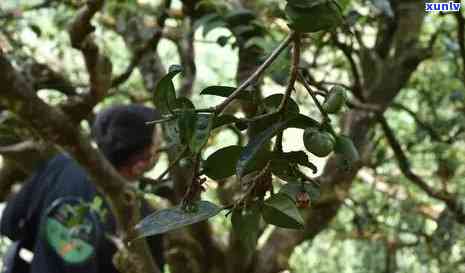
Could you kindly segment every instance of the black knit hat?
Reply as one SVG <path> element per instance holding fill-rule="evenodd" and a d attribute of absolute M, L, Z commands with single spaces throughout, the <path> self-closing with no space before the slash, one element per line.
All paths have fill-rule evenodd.
<path fill-rule="evenodd" d="M 121 166 L 129 157 L 141 152 L 152 143 L 152 138 L 154 126 L 146 123 L 160 118 L 159 112 L 155 109 L 139 105 L 116 105 L 108 108 L 98 113 L 92 127 L 92 134 L 100 149 L 109 161 L 116 167 Z"/>

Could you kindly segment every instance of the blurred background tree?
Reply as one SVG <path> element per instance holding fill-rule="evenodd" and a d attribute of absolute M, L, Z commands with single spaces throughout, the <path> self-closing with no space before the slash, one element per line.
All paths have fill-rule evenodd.
<path fill-rule="evenodd" d="M 302 84 L 304 80 L 323 94 L 336 84 L 350 90 L 348 105 L 333 121 L 337 132 L 350 136 L 361 156 L 361 161 L 348 171 L 339 169 L 336 155 L 322 159 L 306 153 L 318 168 L 318 174 L 307 173 L 319 185 L 320 197 L 311 197 L 310 206 L 302 212 L 306 227 L 300 231 L 260 225 L 258 245 L 246 251 L 224 214 L 182 230 L 168 233 L 167 254 L 170 272 L 250 272 L 271 273 L 289 270 L 294 272 L 457 272 L 465 270 L 465 234 L 464 187 L 465 75 L 465 20 L 463 12 L 426 14 L 423 0 L 339 0 L 345 20 L 343 27 L 304 35 L 301 40 L 301 53 L 298 65 L 303 75 L 292 96 L 304 114 L 316 117 L 319 112 Z M 93 111 L 105 105 L 130 102 L 152 104 L 152 92 L 171 64 L 181 64 L 184 72 L 175 80 L 176 95 L 190 98 L 197 108 L 210 107 L 224 100 L 214 96 L 200 95 L 200 91 L 211 85 L 236 86 L 248 79 L 289 33 L 284 1 L 272 0 L 245 1 L 179 0 L 84 1 L 80 0 L 3 0 L 0 7 L 0 55 L 11 63 L 41 99 L 72 121 L 87 135 Z M 26 113 L 6 99 L 9 85 L 2 82 L 0 103 L 4 108 L 0 114 L 0 153 L 3 159 L 0 174 L 0 199 L 4 200 L 18 188 L 35 167 L 56 152 L 58 146 L 73 147 L 75 139 L 65 140 L 70 134 L 63 125 L 54 138 L 44 138 L 40 118 L 50 113 Z M 292 64 L 291 51 L 286 49 L 273 63 L 266 73 L 251 84 L 259 101 L 275 93 L 283 93 Z M 186 159 L 170 169 L 168 179 L 158 186 L 160 207 L 177 205 L 184 196 L 192 167 Z M 261 129 L 250 125 L 244 136 L 236 125 L 230 124 L 220 130 L 214 130 L 202 155 L 203 160 L 220 148 L 236 144 L 243 145 Z M 217 180 L 207 179 L 205 199 L 228 207 L 240 194 L 235 177 Z M 258 104 L 239 100 L 228 107 L 226 113 L 247 118 L 257 116 Z M 303 150 L 302 129 L 288 129 L 282 138 L 285 151 Z M 158 177 L 176 157 L 178 149 L 168 145 L 160 163 L 147 179 Z M 84 29 L 87 24 L 74 24 L 86 10 L 90 12 L 94 28 L 80 32 L 69 25 Z M 11 72 L 2 65 L 0 79 L 7 81 Z M 85 152 L 80 161 L 87 162 Z M 38 121 L 30 119 L 35 114 Z"/>

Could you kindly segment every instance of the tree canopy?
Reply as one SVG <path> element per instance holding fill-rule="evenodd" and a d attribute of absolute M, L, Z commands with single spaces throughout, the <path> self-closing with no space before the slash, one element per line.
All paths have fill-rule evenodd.
<path fill-rule="evenodd" d="M 419 0 L 227 0 L 133 0 L 129 1 L 103 0 L 39 0 L 29 1 L 7 0 L 0 3 L 0 152 L 2 159 L 0 174 L 0 199 L 5 200 L 39 164 L 60 151 L 67 151 L 89 172 L 101 193 L 108 199 L 119 226 L 120 251 L 128 251 L 141 261 L 140 272 L 157 272 L 143 237 L 167 232 L 167 255 L 170 272 L 320 272 L 451 272 L 465 269 L 464 238 L 465 210 L 463 185 L 465 154 L 465 19 L 463 11 L 426 13 L 424 2 Z M 162 129 L 159 165 L 134 188 L 119 175 L 92 144 L 88 129 L 95 112 L 105 106 L 119 103 L 139 103 L 156 107 L 164 117 L 153 122 Z M 147 199 L 158 211 L 142 220 L 137 212 L 139 199 Z"/>

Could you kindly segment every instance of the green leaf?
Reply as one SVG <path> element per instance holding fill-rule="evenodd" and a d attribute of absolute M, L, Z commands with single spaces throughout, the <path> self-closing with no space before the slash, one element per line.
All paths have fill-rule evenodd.
<path fill-rule="evenodd" d="M 273 158 L 271 164 L 271 172 L 276 176 L 285 181 L 295 183 L 305 179 L 305 177 L 302 177 L 299 172 L 298 168 L 296 164 L 293 164 L 289 161 L 285 159 L 279 158 Z"/>
<path fill-rule="evenodd" d="M 181 97 L 176 99 L 173 105 L 173 109 L 184 109 L 182 110 L 189 109 L 195 109 L 195 107 L 193 103 L 189 99 L 185 97 Z"/>
<path fill-rule="evenodd" d="M 284 117 L 289 120 L 287 127 L 290 128 L 295 128 L 304 129 L 310 127 L 320 126 L 320 124 L 315 120 L 305 115 L 291 112 L 287 112 Z M 281 118 L 281 114 L 273 114 L 252 123 L 252 127 L 257 129 L 257 131 L 261 131 L 268 127 L 271 124 L 276 124 Z"/>
<path fill-rule="evenodd" d="M 327 0 L 287 0 L 288 4 L 296 8 L 305 9 L 311 8 L 318 5 L 323 4 L 327 2 Z"/>
<path fill-rule="evenodd" d="M 299 115 L 295 116 L 289 121 L 288 126 L 290 128 L 295 128 L 304 129 L 310 127 L 318 127 L 320 126 L 319 122 L 309 117 L 302 114 L 297 114 Z"/>
<path fill-rule="evenodd" d="M 310 162 L 306 153 L 302 151 L 295 151 L 287 153 L 282 153 L 274 152 L 272 158 L 272 172 L 276 175 L 282 179 L 286 181 L 297 181 L 301 178 L 304 178 L 299 173 L 297 165 L 301 165 L 312 169 L 313 173 L 317 173 L 317 168 L 314 164 Z"/>
<path fill-rule="evenodd" d="M 236 174 L 240 179 L 244 175 L 249 171 L 252 164 L 255 160 L 257 156 L 264 146 L 265 144 L 269 142 L 271 138 L 277 134 L 280 130 L 286 127 L 288 121 L 283 121 L 273 125 L 267 129 L 253 137 L 251 139 L 241 154 L 239 159 L 236 165 Z"/>
<path fill-rule="evenodd" d="M 312 183 L 288 183 L 281 187 L 279 193 L 285 194 L 295 202 L 297 193 L 304 191 L 308 193 L 312 201 L 313 200 L 317 200 L 320 195 L 320 189 Z"/>
<path fill-rule="evenodd" d="M 243 149 L 241 146 L 233 145 L 218 150 L 209 156 L 204 163 L 204 173 L 210 178 L 214 180 L 218 180 L 226 178 L 235 174 L 235 167 L 241 153 Z"/>
<path fill-rule="evenodd" d="M 262 211 L 262 215 L 265 221 L 269 224 L 284 228 L 298 229 L 302 229 L 304 226 L 304 221 L 297 208 L 295 204 L 287 195 L 280 193 L 273 195 L 264 202 Z"/>
<path fill-rule="evenodd" d="M 221 208 L 210 202 L 206 201 L 199 201 L 193 204 L 196 205 L 196 210 L 191 212 L 187 212 L 179 205 L 175 207 L 157 211 L 146 217 L 139 223 L 135 226 L 135 230 L 137 233 L 139 238 L 160 234 L 205 220 L 218 214 L 221 210 Z"/>
<path fill-rule="evenodd" d="M 302 8 L 290 3 L 287 4 L 285 10 L 290 23 L 290 27 L 295 30 L 305 33 L 310 32 L 315 32 L 325 30 L 330 30 L 335 28 L 343 23 L 343 19 L 341 11 L 337 3 L 332 0 L 328 0 L 323 3 L 320 3 L 316 5 L 313 5 L 309 8 Z"/>
<path fill-rule="evenodd" d="M 169 72 L 162 78 L 160 80 L 157 84 L 153 96 L 153 102 L 158 110 L 163 114 L 168 113 L 173 106 L 176 99 L 175 89 L 172 81 L 173 77 L 180 73 L 182 70 L 181 66 L 177 65 L 173 65 L 169 68 Z"/>
<path fill-rule="evenodd" d="M 212 30 L 219 27 L 223 27 L 227 24 L 226 23 L 223 18 L 219 15 L 215 13 L 211 13 L 204 16 L 197 20 L 196 21 L 194 27 L 195 31 L 198 27 L 203 26 L 202 35 L 204 37 Z"/>
<path fill-rule="evenodd" d="M 180 131 L 179 124 L 179 120 L 177 119 L 175 120 L 171 120 L 164 123 L 163 126 L 165 134 L 165 141 L 168 146 L 174 146 L 183 143 L 182 137 Z"/>
<path fill-rule="evenodd" d="M 194 134 L 194 130 L 195 130 L 194 126 L 196 122 L 197 116 L 195 110 L 191 109 L 186 109 L 188 110 L 181 111 L 176 113 L 177 117 L 177 122 L 181 143 L 188 146 Z"/>
<path fill-rule="evenodd" d="M 248 23 L 256 18 L 256 16 L 252 11 L 248 10 L 239 10 L 237 11 L 233 11 L 228 13 L 224 18 L 225 21 L 231 26 L 243 25 L 247 25 Z"/>
<path fill-rule="evenodd" d="M 248 252 L 252 252 L 256 247 L 257 242 L 259 235 L 260 214 L 260 210 L 258 205 L 254 203 L 250 207 L 240 209 L 236 209 L 233 211 L 231 221 L 233 230 L 237 235 L 241 242 Z"/>
<path fill-rule="evenodd" d="M 232 27 L 232 31 L 236 37 L 243 36 L 247 36 L 245 35 L 249 34 L 253 33 L 256 29 L 253 25 L 240 25 L 233 28 Z"/>
<path fill-rule="evenodd" d="M 190 148 L 193 153 L 199 153 L 203 147 L 207 142 L 211 132 L 214 118 L 214 115 L 209 113 L 208 114 L 200 113 L 196 115 L 193 133 L 190 143 Z"/>
<path fill-rule="evenodd" d="M 213 129 L 229 124 L 237 122 L 238 120 L 235 116 L 227 114 L 224 114 L 220 116 L 216 116 L 214 119 L 213 125 Z"/>
<path fill-rule="evenodd" d="M 222 20 L 221 16 L 216 13 L 210 13 L 203 16 L 196 20 L 194 25 L 193 28 L 195 30 L 200 27 L 210 22 L 218 20 Z"/>
<path fill-rule="evenodd" d="M 201 91 L 199 95 L 213 95 L 223 97 L 229 97 L 236 89 L 235 87 L 221 86 L 209 86 Z M 244 91 L 237 96 L 238 99 L 247 100 L 251 101 L 252 97 L 249 91 Z"/>
<path fill-rule="evenodd" d="M 309 161 L 309 159 L 306 153 L 302 151 L 291 151 L 293 152 L 281 153 L 278 157 L 283 158 L 289 160 L 290 162 L 298 164 L 309 168 L 312 169 L 313 173 L 317 173 L 317 169 L 315 165 Z"/>
<path fill-rule="evenodd" d="M 263 99 L 262 103 L 266 111 L 269 113 L 275 112 L 279 107 L 284 96 L 283 94 L 273 94 Z M 298 106 L 296 102 L 291 98 L 290 99 L 289 97 L 286 111 L 289 112 L 295 113 L 299 113 L 300 111 Z"/>

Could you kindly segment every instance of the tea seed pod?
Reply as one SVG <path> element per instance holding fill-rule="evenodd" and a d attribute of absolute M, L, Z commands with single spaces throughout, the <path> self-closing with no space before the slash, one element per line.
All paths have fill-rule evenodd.
<path fill-rule="evenodd" d="M 346 91 L 345 89 L 339 86 L 334 86 L 330 91 L 323 105 L 323 108 L 327 113 L 334 114 L 339 112 L 346 102 L 347 98 Z"/>
<path fill-rule="evenodd" d="M 319 157 L 324 157 L 328 155 L 333 151 L 335 142 L 332 136 L 328 133 L 323 131 L 319 131 L 318 129 L 314 128 L 308 128 L 304 131 L 303 140 L 306 149 L 313 154 Z"/>

